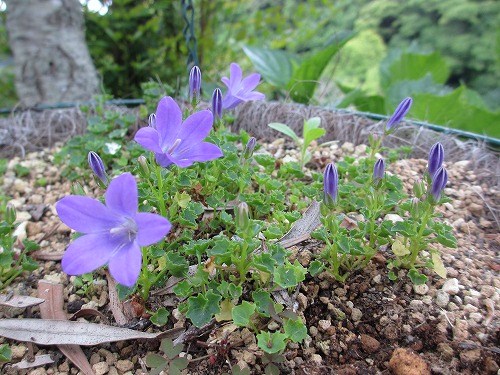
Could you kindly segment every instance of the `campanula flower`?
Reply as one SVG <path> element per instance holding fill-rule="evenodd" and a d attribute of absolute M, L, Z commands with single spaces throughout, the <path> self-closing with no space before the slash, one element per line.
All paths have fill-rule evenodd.
<path fill-rule="evenodd" d="M 401 121 L 403 120 L 403 119 L 410 109 L 412 104 L 412 99 L 411 97 L 407 97 L 398 105 L 395 111 L 388 121 L 386 125 L 386 131 L 389 131 Z"/>
<path fill-rule="evenodd" d="M 201 92 L 201 84 L 202 80 L 201 71 L 199 67 L 195 65 L 190 71 L 189 78 L 189 97 L 190 101 L 199 101 L 200 96 Z"/>
<path fill-rule="evenodd" d="M 217 88 L 216 88 L 213 93 L 212 98 L 212 112 L 214 116 L 215 119 L 219 119 L 222 118 L 222 99 L 223 101 L 221 89 Z"/>
<path fill-rule="evenodd" d="M 432 146 L 429 153 L 428 164 L 428 171 L 431 177 L 432 176 L 433 176 L 440 167 L 441 167 L 444 160 L 444 149 L 441 143 L 439 142 L 438 142 Z"/>
<path fill-rule="evenodd" d="M 62 260 L 62 268 L 68 275 L 79 275 L 91 272 L 102 266 L 108 264 L 110 273 L 120 284 L 130 287 L 136 283 L 141 269 L 142 259 L 141 246 L 148 246 L 162 240 L 171 229 L 171 224 L 167 219 L 157 214 L 137 212 L 138 208 L 138 193 L 136 181 L 130 173 L 125 173 L 112 180 L 105 194 L 105 204 L 88 197 L 71 195 L 60 200 L 56 205 L 57 212 L 61 220 L 68 226 L 76 231 L 85 234 L 72 242 L 67 249 Z"/>
<path fill-rule="evenodd" d="M 108 183 L 108 177 L 106 173 L 104 164 L 102 160 L 96 152 L 92 151 L 91 150 L 88 154 L 88 163 L 95 176 L 105 185 Z"/>
<path fill-rule="evenodd" d="M 242 79 L 242 71 L 239 65 L 235 63 L 230 63 L 230 78 L 224 77 L 222 78 L 222 82 L 228 87 L 228 91 L 223 99 L 223 109 L 227 110 L 235 108 L 238 105 L 243 102 L 255 100 L 261 100 L 265 99 L 265 95 L 259 92 L 253 91 L 259 83 L 260 79 L 260 74 L 254 73 Z"/>
<path fill-rule="evenodd" d="M 326 205 L 331 206 L 336 202 L 338 194 L 338 182 L 339 178 L 337 169 L 334 163 L 329 163 L 325 169 L 324 174 L 324 200 Z"/>
<path fill-rule="evenodd" d="M 373 180 L 376 182 L 380 181 L 384 176 L 385 168 L 385 163 L 383 159 L 381 158 L 379 159 L 378 159 L 374 166 L 373 173 Z"/>
<path fill-rule="evenodd" d="M 442 190 L 444 189 L 447 183 L 448 179 L 448 175 L 447 170 L 443 167 L 441 167 L 432 175 L 431 193 L 435 201 L 438 201 L 440 198 Z"/>
<path fill-rule="evenodd" d="M 138 130 L 134 138 L 136 142 L 146 149 L 155 153 L 156 160 L 161 167 L 166 167 L 172 164 L 176 164 L 180 167 L 187 167 L 191 165 L 195 162 L 203 162 L 213 160 L 224 155 L 217 145 L 204 141 L 213 127 L 213 114 L 208 110 L 203 110 L 195 113 L 190 116 L 183 122 L 181 110 L 175 101 L 170 97 L 164 97 L 159 103 L 156 112 L 156 129 L 149 127 L 144 127 Z"/>

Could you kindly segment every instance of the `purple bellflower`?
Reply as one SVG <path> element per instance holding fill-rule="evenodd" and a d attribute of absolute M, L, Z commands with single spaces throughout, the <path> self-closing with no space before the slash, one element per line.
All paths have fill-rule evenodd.
<path fill-rule="evenodd" d="M 160 166 L 167 167 L 172 164 L 176 164 L 180 167 L 186 167 L 190 166 L 195 162 L 203 162 L 213 160 L 224 155 L 217 145 L 202 141 L 207 137 L 213 126 L 213 114 L 208 110 L 203 110 L 195 113 L 190 116 L 183 122 L 181 110 L 175 101 L 170 97 L 164 97 L 159 103 L 156 112 L 156 128 L 146 127 L 139 129 L 134 138 L 136 142 L 146 149 L 155 153 L 156 160 Z"/>
<path fill-rule="evenodd" d="M 334 163 L 329 163 L 325 169 L 324 174 L 324 201 L 327 206 L 332 206 L 336 202 L 338 194 L 338 182 L 339 178 L 337 169 Z"/>
<path fill-rule="evenodd" d="M 373 173 L 373 180 L 376 182 L 381 181 L 379 180 L 383 179 L 385 170 L 385 163 L 383 159 L 381 158 L 379 159 L 378 159 L 374 166 Z"/>
<path fill-rule="evenodd" d="M 403 120 L 403 119 L 410 109 L 412 104 L 412 99 L 411 97 L 407 97 L 398 105 L 395 111 L 388 121 L 386 125 L 386 131 L 389 131 L 401 121 Z"/>
<path fill-rule="evenodd" d="M 238 105 L 243 102 L 255 100 L 261 100 L 265 99 L 265 95 L 259 92 L 253 91 L 259 83 L 260 79 L 260 74 L 254 73 L 242 79 L 242 71 L 239 65 L 235 63 L 230 63 L 230 78 L 224 77 L 222 78 L 222 82 L 229 88 L 223 100 L 223 109 L 228 110 L 235 108 Z"/>
<path fill-rule="evenodd" d="M 171 229 L 171 224 L 167 219 L 159 215 L 151 213 L 138 213 L 138 194 L 136 181 L 130 173 L 125 173 L 112 180 L 105 194 L 105 205 L 97 200 L 88 197 L 71 195 L 60 200 L 56 205 L 57 212 L 61 220 L 71 228 L 84 234 L 72 242 L 67 249 L 62 260 L 62 268 L 68 275 L 79 275 L 93 271 L 107 263 L 111 274 L 120 284 L 129 287 L 134 286 L 140 273 L 142 261 L 141 246 L 148 246 L 162 240 Z"/>
<path fill-rule="evenodd" d="M 189 76 L 189 97 L 190 101 L 199 101 L 200 96 L 201 92 L 201 84 L 202 80 L 201 71 L 199 67 L 195 65 L 190 71 Z"/>
<path fill-rule="evenodd" d="M 220 89 L 216 88 L 213 93 L 212 98 L 212 112 L 216 120 L 222 118 L 222 102 L 223 98 L 222 97 L 222 93 Z"/>
<path fill-rule="evenodd" d="M 444 149 L 441 143 L 437 141 L 431 148 L 429 153 L 428 166 L 428 171 L 431 177 L 432 176 L 433 176 L 440 167 L 441 167 L 444 160 Z"/>
<path fill-rule="evenodd" d="M 243 152 L 243 158 L 248 160 L 249 159 L 252 157 L 254 150 L 256 146 L 256 139 L 255 137 L 251 137 L 248 141 Z"/>
<path fill-rule="evenodd" d="M 442 191 L 445 187 L 447 183 L 448 179 L 448 175 L 447 170 L 443 167 L 441 167 L 432 175 L 431 193 L 435 201 L 439 201 L 441 194 Z"/>
<path fill-rule="evenodd" d="M 88 163 L 95 176 L 105 185 L 107 185 L 108 181 L 108 177 L 106 173 L 104 164 L 102 160 L 96 152 L 92 151 L 91 150 L 88 154 Z"/>

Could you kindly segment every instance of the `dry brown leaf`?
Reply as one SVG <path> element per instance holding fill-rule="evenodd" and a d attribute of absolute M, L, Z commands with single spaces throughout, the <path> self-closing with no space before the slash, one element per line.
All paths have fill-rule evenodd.
<path fill-rule="evenodd" d="M 110 342 L 122 341 L 136 339 L 153 339 L 177 336 L 180 330 L 175 329 L 160 333 L 148 333 L 119 327 L 83 322 L 76 322 L 64 320 L 26 319 L 2 319 L 0 322 L 0 336 L 24 342 L 31 342 L 41 345 L 58 345 L 69 344 L 89 346 Z"/>
<path fill-rule="evenodd" d="M 45 302 L 40 305 L 40 311 L 43 319 L 59 319 L 63 320 L 67 319 L 66 313 L 63 309 L 64 300 L 63 293 L 63 285 L 49 282 L 45 280 L 40 280 L 38 284 L 38 296 L 44 298 Z M 95 375 L 88 360 L 79 345 L 63 345 L 67 343 L 63 343 L 62 345 L 58 345 L 58 349 L 74 364 L 86 375 Z M 50 333 L 53 335 L 57 334 L 55 331 Z"/>
<path fill-rule="evenodd" d="M 115 281 L 108 271 L 106 271 L 106 276 L 108 285 L 109 301 L 109 307 L 114 317 L 117 324 L 120 325 L 124 325 L 128 323 L 128 320 L 125 315 L 123 309 L 123 304 L 119 300 L 119 299 L 116 287 L 116 283 Z"/>
<path fill-rule="evenodd" d="M 84 317 L 94 316 L 99 317 L 106 323 L 109 324 L 108 318 L 103 314 L 97 310 L 89 308 L 84 308 L 86 309 L 81 309 L 69 317 L 68 320 L 73 321 L 74 321 L 79 318 Z"/>
<path fill-rule="evenodd" d="M 19 308 L 25 308 L 38 305 L 44 302 L 44 299 L 27 296 L 11 296 L 2 294 L 0 297 L 0 306 L 12 307 Z"/>
<path fill-rule="evenodd" d="M 320 225 L 320 203 L 314 200 L 312 203 L 304 213 L 302 217 L 295 222 L 289 232 L 284 235 L 278 242 L 280 244 L 286 248 L 290 247 L 299 243 L 309 238 L 311 233 Z"/>
<path fill-rule="evenodd" d="M 38 260 L 55 261 L 61 260 L 64 254 L 64 252 L 60 252 L 44 251 L 41 250 L 30 253 L 30 257 L 31 257 Z"/>
<path fill-rule="evenodd" d="M 33 368 L 34 367 L 43 366 L 47 364 L 51 364 L 55 362 L 54 361 L 49 354 L 45 354 L 43 355 L 35 356 L 33 361 L 23 360 L 19 362 L 12 365 L 12 368 L 17 370 Z"/>

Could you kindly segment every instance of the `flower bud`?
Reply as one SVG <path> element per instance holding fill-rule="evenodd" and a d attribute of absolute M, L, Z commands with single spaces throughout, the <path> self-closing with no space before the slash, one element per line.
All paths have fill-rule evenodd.
<path fill-rule="evenodd" d="M 383 179 L 385 170 L 385 163 L 383 159 L 381 158 L 379 159 L 378 159 L 374 166 L 373 175 L 373 179 L 375 183 L 376 183 Z"/>
<path fill-rule="evenodd" d="M 334 163 L 329 163 L 325 169 L 324 174 L 324 201 L 326 205 L 331 207 L 336 202 L 338 193 L 338 172 L 336 167 Z"/>
<path fill-rule="evenodd" d="M 411 209 L 416 215 L 418 212 L 419 208 L 419 204 L 420 200 L 417 198 L 412 198 L 411 201 Z"/>
<path fill-rule="evenodd" d="M 153 113 L 149 115 L 148 121 L 148 125 L 154 129 L 156 129 L 156 115 L 157 114 Z"/>
<path fill-rule="evenodd" d="M 448 179 L 448 175 L 447 171 L 444 167 L 440 167 L 435 173 L 432 178 L 431 193 L 435 201 L 439 201 L 441 194 L 442 191 L 445 187 Z"/>
<path fill-rule="evenodd" d="M 142 155 L 138 157 L 138 163 L 141 169 L 146 176 L 149 176 L 149 168 L 148 166 L 146 157 L 143 155 Z"/>
<path fill-rule="evenodd" d="M 190 71 L 189 78 L 189 97 L 190 101 L 199 101 L 201 90 L 201 82 L 202 78 L 201 75 L 201 71 L 199 67 L 195 65 Z"/>
<path fill-rule="evenodd" d="M 108 179 L 102 159 L 100 158 L 98 154 L 91 150 L 88 154 L 88 163 L 95 176 L 105 185 L 107 185 L 108 181 Z"/>
<path fill-rule="evenodd" d="M 245 231 L 249 228 L 250 224 L 250 215 L 249 208 L 246 202 L 241 202 L 237 207 L 235 220 L 237 228 L 243 231 Z"/>
<path fill-rule="evenodd" d="M 425 191 L 425 185 L 424 181 L 420 180 L 417 180 L 414 185 L 413 187 L 413 191 L 414 195 L 418 198 L 420 198 L 424 195 Z"/>
<path fill-rule="evenodd" d="M 412 104 L 412 99 L 411 97 L 407 97 L 398 105 L 395 111 L 388 121 L 386 125 L 386 131 L 389 131 L 401 121 L 403 120 L 403 119 L 410 109 Z"/>
<path fill-rule="evenodd" d="M 222 117 L 222 101 L 223 99 L 221 90 L 218 88 L 216 88 L 213 93 L 212 98 L 212 112 L 214 116 L 214 120 L 221 119 Z"/>
<path fill-rule="evenodd" d="M 251 137 L 248 141 L 245 147 L 243 154 L 243 158 L 248 160 L 249 159 L 252 157 L 256 144 L 256 139 L 255 137 Z"/>
<path fill-rule="evenodd" d="M 5 221 L 10 225 L 14 224 L 14 223 L 16 220 L 16 210 L 14 206 L 10 204 L 8 204 L 5 211 Z"/>
<path fill-rule="evenodd" d="M 442 145 L 440 142 L 436 142 L 431 148 L 429 153 L 428 166 L 428 171 L 430 176 L 433 176 L 440 167 L 441 167 L 444 160 L 444 150 Z"/>

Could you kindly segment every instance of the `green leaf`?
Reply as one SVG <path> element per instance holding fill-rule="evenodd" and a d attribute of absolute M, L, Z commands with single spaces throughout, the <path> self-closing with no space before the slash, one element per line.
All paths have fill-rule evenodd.
<path fill-rule="evenodd" d="M 304 280 L 307 271 L 297 260 L 292 264 L 286 264 L 282 266 L 277 267 L 274 271 L 274 279 L 277 284 L 283 288 L 287 288 L 294 287 Z"/>
<path fill-rule="evenodd" d="M 288 337 L 290 339 L 294 342 L 299 343 L 307 337 L 307 329 L 301 319 L 293 320 L 289 319 L 284 322 L 284 329 L 285 333 Z"/>
<path fill-rule="evenodd" d="M 147 366 L 151 368 L 159 369 L 159 368 L 163 369 L 168 363 L 167 359 L 158 354 L 152 353 L 151 353 L 146 356 L 145 361 Z"/>
<path fill-rule="evenodd" d="M 281 123 L 272 123 L 268 124 L 268 126 L 273 129 L 278 131 L 292 138 L 296 143 L 300 143 L 300 139 L 296 134 L 288 125 Z"/>
<path fill-rule="evenodd" d="M 212 318 L 216 314 L 220 312 L 219 303 L 221 299 L 221 296 L 209 291 L 204 294 L 199 294 L 195 297 L 190 297 L 188 300 L 188 309 L 186 315 L 193 323 L 197 327 L 199 328 L 208 323 Z"/>
<path fill-rule="evenodd" d="M 181 353 L 183 349 L 183 345 L 179 344 L 174 346 L 173 344 L 173 340 L 168 338 L 161 340 L 161 347 L 160 345 L 161 350 L 165 353 L 170 360 L 172 360 L 176 357 Z"/>
<path fill-rule="evenodd" d="M 290 94 L 293 100 L 300 103 L 308 104 L 312 97 L 321 76 L 325 68 L 336 53 L 353 37 L 350 33 L 336 36 L 334 40 L 326 48 L 303 60 L 299 67 L 293 73 L 287 88 L 290 90 Z"/>
<path fill-rule="evenodd" d="M 253 315 L 256 309 L 256 305 L 248 302 L 244 300 L 241 304 L 233 308 L 232 313 L 232 318 L 235 325 L 242 327 L 248 327 L 249 325 L 251 316 Z"/>
<path fill-rule="evenodd" d="M 167 324 L 169 315 L 170 315 L 169 311 L 163 307 L 161 307 L 150 317 L 150 321 L 155 325 L 158 326 L 162 326 L 166 324 Z"/>
<path fill-rule="evenodd" d="M 173 288 L 173 292 L 178 296 L 184 298 L 190 295 L 192 290 L 192 285 L 186 280 L 184 280 L 180 282 Z"/>
<path fill-rule="evenodd" d="M 420 273 L 415 269 L 413 268 L 408 272 L 408 276 L 414 285 L 421 285 L 426 283 L 428 279 L 425 275 Z"/>
<path fill-rule="evenodd" d="M 262 332 L 256 335 L 258 342 L 258 347 L 262 349 L 265 352 L 271 354 L 280 352 L 284 350 L 286 346 L 287 339 L 287 335 L 277 332 L 269 333 L 271 332 Z"/>
<path fill-rule="evenodd" d="M 441 233 L 436 233 L 436 240 L 441 244 L 447 247 L 454 248 L 458 247 L 457 246 L 457 241 L 453 234 L 449 232 L 445 232 Z"/>
<path fill-rule="evenodd" d="M 170 363 L 169 370 L 169 375 L 176 375 L 181 374 L 181 371 L 187 367 L 189 363 L 187 358 L 183 357 L 181 358 L 176 358 Z"/>
<path fill-rule="evenodd" d="M 314 277 L 315 276 L 321 272 L 322 272 L 325 267 L 323 262 L 322 262 L 318 260 L 314 260 L 309 264 L 308 271 L 310 274 L 310 275 Z"/>
<path fill-rule="evenodd" d="M 256 69 L 263 77 L 269 83 L 279 88 L 285 88 L 291 79 L 292 71 L 292 57 L 287 53 L 280 50 L 274 50 L 252 46 L 243 46 L 243 50 L 252 62 Z"/>
<path fill-rule="evenodd" d="M 0 362 L 10 362 L 12 359 L 12 353 L 11 349 L 8 344 L 1 344 L 0 347 Z"/>
<path fill-rule="evenodd" d="M 326 130 L 322 128 L 314 128 L 316 129 L 311 129 L 308 131 L 304 133 L 304 146 L 307 147 L 312 141 L 317 139 L 323 136 L 326 132 Z"/>
<path fill-rule="evenodd" d="M 407 247 L 401 240 L 402 239 L 398 238 L 396 239 L 395 239 L 391 247 L 393 253 L 398 257 L 402 257 L 411 253 L 409 249 Z"/>
<path fill-rule="evenodd" d="M 271 298 L 270 293 L 263 290 L 257 290 L 253 292 L 252 293 L 252 297 L 256 305 L 257 309 L 258 312 L 262 315 L 266 317 L 270 317 L 271 307 L 273 304 L 273 302 Z"/>
<path fill-rule="evenodd" d="M 274 267 L 276 263 L 276 260 L 268 253 L 261 253 L 259 254 L 254 256 L 253 259 L 252 264 L 253 262 L 254 267 L 264 272 L 266 272 L 272 274 L 274 270 Z"/>
<path fill-rule="evenodd" d="M 173 276 L 180 277 L 186 276 L 189 268 L 189 264 L 185 258 L 179 254 L 175 252 L 170 252 L 166 254 L 166 264 L 165 266 L 170 272 Z"/>

